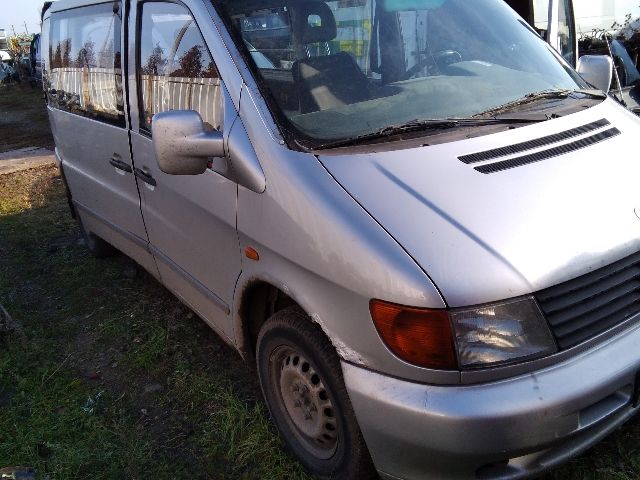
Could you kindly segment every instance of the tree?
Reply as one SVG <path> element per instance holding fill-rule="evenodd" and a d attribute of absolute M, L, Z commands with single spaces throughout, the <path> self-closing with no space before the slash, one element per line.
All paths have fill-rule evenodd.
<path fill-rule="evenodd" d="M 16 35 L 9 37 L 8 42 L 8 47 L 9 51 L 13 57 L 17 57 L 24 54 L 28 53 L 28 48 L 33 38 L 33 34 L 21 33 Z"/>
<path fill-rule="evenodd" d="M 153 49 L 151 54 L 148 58 L 145 65 L 142 68 L 143 74 L 150 75 L 159 75 L 163 74 L 167 63 L 167 60 L 164 55 L 164 49 L 157 44 Z"/>
<path fill-rule="evenodd" d="M 88 67 L 88 68 L 96 66 L 96 57 L 94 52 L 94 48 L 95 44 L 91 41 L 87 41 L 79 51 L 75 62 L 75 66 L 80 68 L 84 67 Z"/>
<path fill-rule="evenodd" d="M 202 77 L 207 78 L 217 78 L 219 75 L 217 69 L 214 64 L 213 61 L 210 61 L 206 70 L 202 72 Z"/>
<path fill-rule="evenodd" d="M 68 38 L 61 41 L 62 48 L 62 66 L 64 67 L 68 67 L 72 66 L 71 59 L 70 61 L 71 45 L 71 40 L 72 39 Z"/>
<path fill-rule="evenodd" d="M 182 54 L 178 61 L 179 68 L 171 72 L 170 76 L 175 77 L 182 77 L 195 78 L 203 76 L 202 73 L 203 69 L 202 58 L 202 53 L 203 47 L 199 45 L 194 45 Z"/>
<path fill-rule="evenodd" d="M 52 48 L 50 45 L 49 49 L 49 53 L 51 60 L 51 67 L 49 68 L 61 68 L 62 66 L 62 60 L 61 45 L 62 44 L 58 43 L 55 50 L 55 53 L 52 53 Z"/>

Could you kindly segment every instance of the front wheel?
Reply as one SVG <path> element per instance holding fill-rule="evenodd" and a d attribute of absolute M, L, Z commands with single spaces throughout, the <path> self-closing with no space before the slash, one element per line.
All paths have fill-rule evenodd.
<path fill-rule="evenodd" d="M 274 314 L 264 325 L 259 335 L 257 349 L 257 365 L 261 386 L 272 418 L 285 443 L 307 470 L 321 478 L 348 480 L 377 478 L 375 471 L 358 425 L 345 387 L 337 354 L 320 328 L 298 307 L 290 307 Z"/>

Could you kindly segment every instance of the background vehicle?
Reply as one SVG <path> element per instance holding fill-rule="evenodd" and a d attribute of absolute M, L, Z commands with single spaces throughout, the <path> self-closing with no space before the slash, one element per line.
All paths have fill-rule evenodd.
<path fill-rule="evenodd" d="M 636 113 L 640 114 L 640 73 L 637 69 L 640 65 L 640 5 L 636 2 L 628 0 L 596 1 L 575 0 L 575 11 L 580 55 L 591 54 L 612 56 L 615 67 L 615 73 L 612 85 L 616 95 L 622 98 L 627 107 Z"/>
<path fill-rule="evenodd" d="M 42 61 L 41 40 L 41 34 L 35 34 L 30 46 L 29 53 L 30 67 L 31 77 L 32 81 L 38 82 L 42 82 L 42 71 L 43 65 Z"/>
<path fill-rule="evenodd" d="M 8 43 L 8 38 L 5 29 L 0 29 L 0 50 L 7 50 L 9 46 Z"/>
<path fill-rule="evenodd" d="M 632 0 L 537 0 L 530 2 L 516 0 L 505 1 L 533 26 L 565 59 L 571 65 L 577 68 L 580 57 L 587 55 L 606 55 L 612 57 L 615 67 L 615 74 L 612 80 L 611 94 L 623 102 L 628 108 L 636 113 L 640 113 L 640 75 L 638 71 L 640 42 L 640 5 Z"/>
<path fill-rule="evenodd" d="M 5 50 L 0 50 L 0 82 L 7 83 L 19 79 L 16 71 L 14 67 L 14 62 L 13 58 L 9 52 Z"/>

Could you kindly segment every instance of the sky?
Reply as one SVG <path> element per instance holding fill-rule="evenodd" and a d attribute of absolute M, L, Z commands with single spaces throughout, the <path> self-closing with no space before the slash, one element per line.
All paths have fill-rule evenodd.
<path fill-rule="evenodd" d="M 7 35 L 13 35 L 12 24 L 16 33 L 25 33 L 25 28 L 24 21 L 29 33 L 40 32 L 40 13 L 44 0 L 1 0 L 2 7 L 0 9 L 0 29 L 4 28 Z"/>

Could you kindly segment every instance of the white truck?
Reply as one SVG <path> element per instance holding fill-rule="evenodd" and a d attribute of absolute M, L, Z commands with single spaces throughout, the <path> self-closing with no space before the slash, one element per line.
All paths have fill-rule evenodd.
<path fill-rule="evenodd" d="M 533 26 L 539 34 L 561 54 L 567 62 L 580 70 L 580 58 L 586 55 L 607 55 L 611 57 L 615 67 L 612 77 L 611 94 L 636 113 L 640 113 L 640 74 L 638 70 L 640 41 L 640 7 L 636 0 L 506 0 L 506 2 Z"/>
<path fill-rule="evenodd" d="M 8 48 L 8 38 L 4 29 L 0 29 L 0 50 L 7 50 Z"/>

